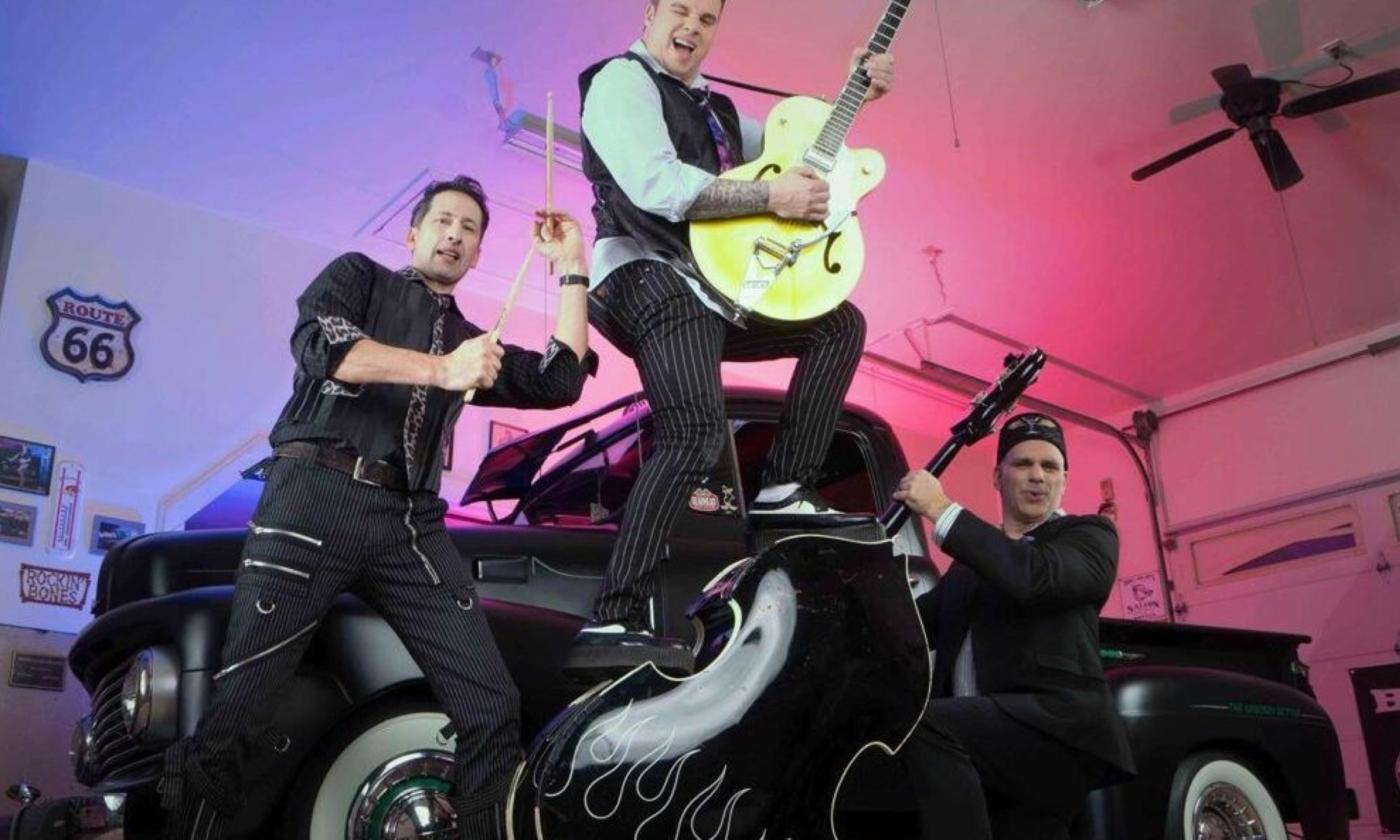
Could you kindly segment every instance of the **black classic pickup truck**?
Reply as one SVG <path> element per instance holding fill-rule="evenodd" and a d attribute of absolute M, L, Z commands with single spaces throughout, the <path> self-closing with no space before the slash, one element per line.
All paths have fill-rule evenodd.
<path fill-rule="evenodd" d="M 1330 840 L 1347 837 L 1356 802 L 1345 787 L 1336 731 L 1313 695 L 1296 649 L 1307 637 L 1104 619 L 1101 653 L 1141 774 L 1129 783 L 1093 793 L 1071 833 L 1077 838 L 1246 838 Z M 78 800 L 38 801 L 21 814 L 12 828 L 14 837 L 143 836 L 159 830 L 155 791 L 163 746 L 194 729 L 216 673 L 243 529 L 151 534 L 127 540 L 108 552 L 100 574 L 94 620 L 72 647 L 69 666 L 92 696 L 91 712 L 77 722 L 71 745 L 75 774 L 94 794 Z M 338 600 L 284 696 L 272 727 L 246 744 L 258 782 L 234 830 L 238 836 L 302 838 L 442 836 L 454 817 L 445 794 L 452 753 L 445 719 L 427 692 L 422 674 L 384 622 L 352 594 Z M 475 580 L 506 661 L 521 691 L 527 740 L 569 703 L 576 692 L 560 675 L 560 663 L 597 590 L 633 479 L 652 446 L 646 403 L 635 397 L 509 443 L 487 454 L 449 530 Z M 780 412 L 780 394 L 732 389 L 726 393 L 730 433 L 722 460 L 705 485 L 696 487 L 668 545 L 657 615 L 669 633 L 688 634 L 685 607 L 708 580 L 746 552 L 746 512 Z M 878 512 L 907 463 L 888 425 L 864 410 L 846 409 L 819 487 L 836 506 L 847 511 Z M 842 790 L 837 823 L 841 838 L 913 836 L 915 828 L 898 760 L 871 752 L 862 756 Z M 895 537 L 896 549 L 918 559 L 929 556 L 923 531 L 908 523 Z M 911 584 L 917 593 L 937 584 L 932 562 L 911 563 Z"/>

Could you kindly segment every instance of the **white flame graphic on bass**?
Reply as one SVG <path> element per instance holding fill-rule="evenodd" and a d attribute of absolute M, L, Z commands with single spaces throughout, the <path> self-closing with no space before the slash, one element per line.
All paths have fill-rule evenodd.
<path fill-rule="evenodd" d="M 664 767 L 676 737 L 674 727 L 656 741 L 656 745 L 634 762 L 628 759 L 639 737 L 655 716 L 632 721 L 633 704 L 629 702 L 622 710 L 595 723 L 577 742 L 568 777 L 559 788 L 542 793 L 547 799 L 563 795 L 573 783 L 574 768 L 581 753 L 589 762 L 610 768 L 587 785 L 582 802 L 590 818 L 601 821 L 614 819 L 629 796 L 653 808 L 649 815 L 639 821 L 632 836 L 635 840 L 642 838 L 644 830 L 653 823 L 674 838 L 686 837 L 695 840 L 728 840 L 731 834 L 734 811 L 740 801 L 752 789 L 743 787 L 724 800 L 714 831 L 704 832 L 701 823 L 703 812 L 719 805 L 712 802 L 723 788 L 729 767 L 723 767 L 715 778 L 689 799 L 678 811 L 674 809 L 687 762 L 700 751 L 693 749 L 669 759 L 669 767 Z M 652 741 L 661 732 L 646 732 L 642 740 Z"/>

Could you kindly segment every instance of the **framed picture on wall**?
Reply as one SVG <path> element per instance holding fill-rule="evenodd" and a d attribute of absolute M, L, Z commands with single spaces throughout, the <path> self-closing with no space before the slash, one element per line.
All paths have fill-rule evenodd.
<path fill-rule="evenodd" d="M 488 449 L 493 449 L 527 434 L 527 430 L 523 428 L 493 420 L 489 424 Z"/>
<path fill-rule="evenodd" d="M 0 501 L 0 542 L 29 546 L 33 546 L 38 514 L 37 507 L 16 503 Z"/>
<path fill-rule="evenodd" d="M 22 439 L 0 436 L 0 487 L 45 496 L 49 495 L 56 447 Z"/>
<path fill-rule="evenodd" d="M 90 546 L 90 552 L 99 555 L 104 554 L 117 543 L 127 538 L 145 533 L 146 527 L 144 523 L 100 515 L 93 516 Z"/>

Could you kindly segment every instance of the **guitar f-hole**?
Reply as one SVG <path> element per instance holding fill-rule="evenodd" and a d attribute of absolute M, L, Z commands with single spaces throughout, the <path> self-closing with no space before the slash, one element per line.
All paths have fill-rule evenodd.
<path fill-rule="evenodd" d="M 842 235 L 842 231 L 838 231 L 827 237 L 823 260 L 825 269 L 831 274 L 839 274 L 842 270 L 841 263 L 832 263 L 832 253 L 836 242 Z"/>
<path fill-rule="evenodd" d="M 783 170 L 781 164 L 771 163 L 762 167 L 753 179 L 755 182 L 763 180 L 765 176 L 771 172 L 774 175 L 781 175 Z"/>

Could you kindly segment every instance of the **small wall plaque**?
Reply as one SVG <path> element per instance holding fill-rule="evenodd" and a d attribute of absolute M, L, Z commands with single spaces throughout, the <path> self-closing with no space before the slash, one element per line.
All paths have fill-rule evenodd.
<path fill-rule="evenodd" d="M 12 657 L 9 681 L 11 687 L 60 692 L 64 690 L 66 670 L 66 660 L 62 657 L 15 652 Z"/>

